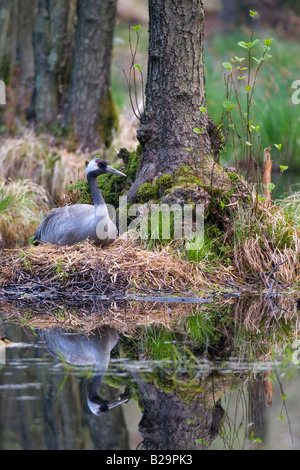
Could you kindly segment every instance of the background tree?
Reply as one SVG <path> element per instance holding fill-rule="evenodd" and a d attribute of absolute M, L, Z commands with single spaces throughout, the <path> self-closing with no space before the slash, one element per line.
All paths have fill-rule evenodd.
<path fill-rule="evenodd" d="M 21 130 L 15 124 L 27 125 L 26 118 L 38 128 L 52 131 L 63 127 L 70 147 L 91 150 L 109 145 L 113 127 L 117 126 L 117 115 L 110 91 L 110 69 L 117 0 L 15 0 L 11 2 L 7 0 L 0 0 L 0 74 L 7 86 L 7 106 L 3 111 L 4 119 L 3 123 L 9 131 Z"/>
<path fill-rule="evenodd" d="M 203 52 L 204 38 L 204 10 L 202 0 L 149 0 L 149 41 L 148 72 L 146 88 L 146 103 L 137 136 L 142 148 L 142 156 L 137 178 L 127 194 L 129 201 L 133 201 L 136 197 L 139 187 L 144 183 L 153 179 L 163 173 L 173 173 L 179 165 L 189 161 L 189 153 L 185 148 L 194 148 L 201 156 L 211 154 L 210 122 L 207 112 L 202 112 L 199 108 L 205 108 L 206 104 Z M 198 133 L 192 131 L 196 128 Z"/>
<path fill-rule="evenodd" d="M 65 52 L 67 32 L 67 24 L 69 9 L 69 0 L 53 0 L 50 2 L 47 0 L 39 0 L 38 5 L 38 12 L 33 33 L 33 39 L 35 63 L 35 83 L 33 103 L 33 107 L 35 115 L 35 120 L 38 126 L 43 126 L 52 124 L 57 120 L 58 112 L 58 82 L 59 76 L 62 72 L 65 61 Z"/>
<path fill-rule="evenodd" d="M 70 127 L 75 139 L 81 148 L 92 150 L 97 149 L 102 142 L 109 144 L 111 135 L 111 130 L 116 124 L 116 113 L 113 102 L 110 87 L 110 72 L 111 56 L 117 0 L 78 0 L 77 13 L 78 21 L 76 30 L 71 82 L 68 103 L 65 114 L 66 124 Z"/>
<path fill-rule="evenodd" d="M 13 1 L 5 0 L 0 0 L 0 71 L 1 79 L 5 81 L 6 87 L 6 98 L 7 106 L 1 111 L 2 123 L 10 134 L 19 129 L 19 124 L 25 122 L 25 110 L 30 105 L 34 84 L 34 61 L 32 39 L 32 33 L 37 13 L 38 0 L 17 0 Z M 17 120 L 14 118 L 17 114 Z"/>

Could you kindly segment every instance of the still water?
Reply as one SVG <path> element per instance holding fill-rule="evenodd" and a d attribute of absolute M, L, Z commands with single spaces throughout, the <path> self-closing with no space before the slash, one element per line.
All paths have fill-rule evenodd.
<path fill-rule="evenodd" d="M 140 326 L 136 335 L 120 333 L 117 328 L 103 324 L 87 334 L 74 327 L 69 327 L 62 321 L 51 327 L 40 318 L 38 326 L 34 326 L 25 318 L 17 320 L 0 310 L 0 336 L 10 340 L 1 346 L 0 385 L 0 449 L 137 450 L 275 449 L 300 449 L 300 369 L 294 354 L 297 346 L 272 349 L 271 356 L 259 350 L 261 360 L 252 361 L 250 351 L 255 349 L 255 337 L 262 343 L 256 324 L 250 339 L 249 328 L 242 340 L 244 345 L 247 337 L 246 354 L 234 357 L 232 345 L 228 346 L 229 336 L 228 322 L 223 319 L 225 335 L 214 332 L 202 323 L 205 318 L 202 310 L 179 325 L 175 336 L 166 328 L 151 324 Z M 275 345 L 278 326 L 282 320 L 277 318 L 268 328 Z M 222 348 L 223 356 L 211 358 L 211 353 L 217 343 Z M 205 335 L 200 338 L 192 334 L 192 325 L 197 320 L 197 335 L 201 328 Z M 287 319 L 282 322 L 280 335 L 287 332 Z M 235 322 L 235 343 L 239 340 L 241 329 L 237 330 Z"/>

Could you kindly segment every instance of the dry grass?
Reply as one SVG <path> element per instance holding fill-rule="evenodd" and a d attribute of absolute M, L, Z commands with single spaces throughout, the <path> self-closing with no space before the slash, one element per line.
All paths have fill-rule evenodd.
<path fill-rule="evenodd" d="M 262 204 L 258 206 L 255 216 L 250 210 L 246 213 L 240 210 L 235 229 L 234 266 L 237 273 L 242 277 L 244 277 L 260 279 L 266 287 L 270 287 L 273 282 L 278 281 L 282 283 L 295 285 L 299 283 L 300 269 L 300 233 L 299 226 L 296 219 L 290 215 L 288 216 L 279 206 L 272 206 L 269 210 Z"/>
<path fill-rule="evenodd" d="M 155 325 L 160 325 L 168 328 L 174 326 L 175 321 L 194 314 L 196 309 L 195 305 L 173 305 L 170 313 L 170 308 L 165 304 L 146 302 L 134 302 L 112 303 L 94 302 L 92 309 L 90 305 L 76 309 L 73 307 L 63 306 L 59 304 L 30 305 L 29 301 L 27 306 L 24 302 L 16 303 L 0 302 L 0 310 L 5 316 L 5 321 L 15 321 L 19 322 L 23 325 L 41 329 L 49 329 L 58 327 L 73 330 L 87 334 L 91 333 L 96 329 L 106 325 L 113 327 L 120 333 L 127 335 L 135 335 L 138 328 L 142 326 Z"/>
<path fill-rule="evenodd" d="M 0 173 L 3 178 L 14 180 L 19 179 L 31 180 L 35 183 L 43 187 L 49 192 L 53 199 L 57 199 L 64 194 L 66 186 L 72 180 L 77 179 L 79 170 L 84 172 L 85 166 L 85 156 L 70 153 L 63 149 L 53 146 L 49 141 L 49 137 L 37 137 L 34 132 L 26 130 L 21 137 L 16 137 L 6 138 L 1 142 L 0 151 Z"/>
<path fill-rule="evenodd" d="M 25 242 L 33 234 L 40 223 L 39 213 L 49 210 L 50 201 L 46 190 L 31 181 L 14 181 L 8 182 L 0 180 L 0 242 L 19 241 Z"/>
<path fill-rule="evenodd" d="M 174 319 L 190 315 L 195 311 L 196 306 L 192 304 L 176 304 L 142 301 L 124 301 L 125 295 L 136 293 L 168 295 L 178 294 L 189 295 L 209 286 L 210 282 L 200 268 L 176 257 L 166 249 L 155 252 L 146 251 L 129 240 L 125 241 L 120 239 L 113 244 L 103 249 L 96 247 L 88 242 L 70 247 L 59 247 L 48 245 L 27 248 L 23 250 L 3 250 L 0 262 L 0 297 L 4 302 L 1 307 L 5 313 L 15 302 L 23 306 L 19 311 L 16 307 L 15 315 L 21 318 L 25 310 L 34 307 L 34 313 L 30 314 L 29 323 L 39 327 L 61 326 L 75 328 L 88 332 L 104 324 L 109 324 L 123 332 L 132 331 L 136 326 L 157 323 L 169 326 Z"/>
<path fill-rule="evenodd" d="M 51 289 L 51 297 L 60 296 L 77 295 L 77 300 L 87 298 L 91 295 L 124 295 L 127 290 L 151 293 L 155 292 L 184 293 L 196 292 L 209 285 L 209 281 L 199 267 L 176 257 L 166 249 L 154 252 L 144 250 L 131 241 L 119 239 L 113 244 L 105 248 L 99 248 L 87 242 L 70 247 L 59 247 L 47 244 L 36 247 L 29 247 L 23 250 L 4 250 L 0 266 L 1 270 L 0 287 L 13 283 L 17 286 L 18 290 L 30 288 L 30 293 L 34 292 L 33 282 L 39 281 L 37 286 L 38 292 L 42 288 Z"/>

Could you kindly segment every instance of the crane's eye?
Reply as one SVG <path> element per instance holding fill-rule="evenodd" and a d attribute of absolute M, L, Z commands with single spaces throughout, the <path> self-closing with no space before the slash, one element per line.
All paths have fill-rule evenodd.
<path fill-rule="evenodd" d="M 96 159 L 96 162 L 99 168 L 102 167 L 106 167 L 107 165 L 108 164 L 104 161 L 99 159 Z"/>

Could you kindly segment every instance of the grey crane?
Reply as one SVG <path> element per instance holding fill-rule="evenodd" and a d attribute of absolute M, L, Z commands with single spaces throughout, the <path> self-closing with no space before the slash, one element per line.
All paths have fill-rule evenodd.
<path fill-rule="evenodd" d="M 33 239 L 33 244 L 37 245 L 41 242 L 45 242 L 56 245 L 72 245 L 88 239 L 98 245 L 105 245 L 113 242 L 117 236 L 117 229 L 115 223 L 110 219 L 107 207 L 97 182 L 97 177 L 106 173 L 115 174 L 121 176 L 126 176 L 125 174 L 111 167 L 104 161 L 98 158 L 95 158 L 88 163 L 86 170 L 86 174 L 93 198 L 94 205 L 86 204 L 77 204 L 54 209 L 48 214 L 39 227 Z"/>
<path fill-rule="evenodd" d="M 117 406 L 127 402 L 128 400 L 122 392 L 117 399 L 108 400 L 101 396 L 102 382 L 109 365 L 111 351 L 117 344 L 119 337 L 118 331 L 107 325 L 93 331 L 90 335 L 74 332 L 60 328 L 56 328 L 49 330 L 39 330 L 40 337 L 46 342 L 48 350 L 53 356 L 61 360 L 63 358 L 67 363 L 79 366 L 94 366 L 94 371 L 95 375 L 88 385 L 87 390 L 87 402 L 90 409 L 93 414 L 99 416 Z"/>

